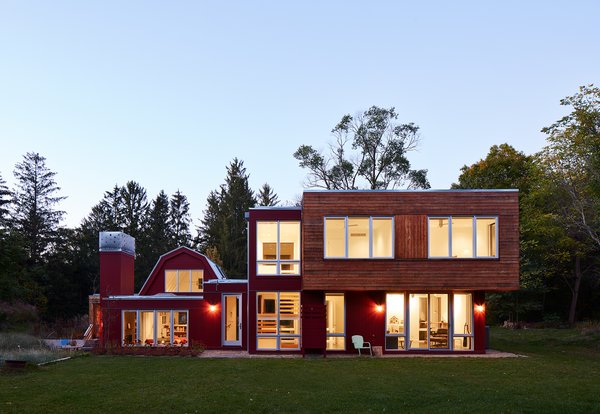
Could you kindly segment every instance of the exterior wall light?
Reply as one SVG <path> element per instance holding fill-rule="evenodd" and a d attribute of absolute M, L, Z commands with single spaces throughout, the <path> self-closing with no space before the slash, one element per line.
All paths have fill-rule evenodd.
<path fill-rule="evenodd" d="M 209 305 L 209 311 L 212 313 L 216 312 L 217 308 L 217 306 L 213 304 Z"/>
<path fill-rule="evenodd" d="M 375 308 L 378 313 L 384 312 L 383 311 L 383 305 L 378 304 Z"/>
<path fill-rule="evenodd" d="M 484 313 L 485 311 L 485 306 L 482 304 L 475 306 L 475 311 L 480 314 Z"/>

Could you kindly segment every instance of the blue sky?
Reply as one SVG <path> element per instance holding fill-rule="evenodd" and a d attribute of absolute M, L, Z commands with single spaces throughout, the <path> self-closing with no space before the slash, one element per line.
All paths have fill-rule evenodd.
<path fill-rule="evenodd" d="M 330 130 L 345 113 L 354 114 L 373 105 L 396 108 L 402 122 L 413 122 L 421 127 L 421 149 L 409 157 L 415 168 L 428 168 L 432 188 L 447 188 L 457 179 L 460 167 L 483 158 L 491 145 L 507 142 L 528 154 L 539 151 L 546 137 L 538 131 L 566 113 L 558 102 L 584 84 L 600 83 L 600 56 L 598 52 L 600 3 L 595 1 L 533 2 L 320 2 L 114 2 L 0 1 L 0 174 L 12 186 L 14 166 L 28 150 L 44 155 L 67 199 L 60 205 L 68 214 L 65 225 L 76 226 L 111 186 L 135 179 L 154 197 L 161 188 L 170 194 L 179 189 L 190 199 L 195 225 L 199 222 L 208 192 L 223 183 L 226 165 L 236 156 L 245 162 L 253 189 L 268 181 L 283 200 L 294 200 L 302 191 L 305 175 L 291 155 L 302 143 L 324 149 L 331 140 Z"/>

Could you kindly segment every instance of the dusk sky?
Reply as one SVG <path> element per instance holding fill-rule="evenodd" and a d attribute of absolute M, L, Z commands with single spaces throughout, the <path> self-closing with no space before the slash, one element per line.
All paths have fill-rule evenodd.
<path fill-rule="evenodd" d="M 507 142 L 528 155 L 541 149 L 546 139 L 540 131 L 567 113 L 559 104 L 561 98 L 576 93 L 580 85 L 600 82 L 600 1 L 409 2 L 205 2 L 124 1 L 85 2 L 0 0 L 0 173 L 12 188 L 14 166 L 28 150 L 43 154 L 66 198 L 59 206 L 68 213 L 64 225 L 77 226 L 108 189 L 134 179 L 147 189 L 150 200 L 163 188 L 169 195 L 179 189 L 189 198 L 194 225 L 198 225 L 208 193 L 224 181 L 226 165 L 236 156 L 244 161 L 254 190 L 267 181 L 285 202 L 301 195 L 306 174 L 291 155 L 302 143 L 324 149 L 332 139 L 330 131 L 345 113 L 354 114 L 371 106 L 396 107 L 400 122 L 415 122 L 421 129 L 420 151 L 408 155 L 415 168 L 427 168 L 432 188 L 445 189 L 457 180 L 461 166 L 483 159 L 492 145 Z"/>

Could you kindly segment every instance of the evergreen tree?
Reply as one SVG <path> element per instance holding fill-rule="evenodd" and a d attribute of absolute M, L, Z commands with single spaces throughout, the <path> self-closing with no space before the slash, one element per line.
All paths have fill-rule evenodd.
<path fill-rule="evenodd" d="M 190 227 L 191 219 L 189 211 L 189 203 L 186 196 L 182 194 L 178 189 L 175 194 L 173 194 L 170 201 L 169 224 L 174 240 L 174 246 L 184 246 L 189 247 L 191 243 L 191 238 Z"/>
<path fill-rule="evenodd" d="M 172 229 L 169 225 L 169 199 L 166 193 L 162 189 L 153 201 L 150 210 L 148 222 L 148 229 L 146 234 L 147 242 L 156 248 L 156 259 L 162 254 L 176 247 L 173 241 L 174 237 Z"/>
<path fill-rule="evenodd" d="M 120 195 L 122 202 L 122 231 L 137 239 L 145 232 L 147 224 L 147 218 L 149 210 L 149 204 L 147 200 L 146 190 L 138 183 L 134 181 L 128 181 L 120 190 Z"/>
<path fill-rule="evenodd" d="M 278 195 L 274 191 L 272 187 L 266 182 L 260 189 L 258 193 L 257 202 L 258 206 L 276 206 L 279 202 Z"/>
<path fill-rule="evenodd" d="M 9 215 L 9 209 L 11 202 L 11 193 L 6 185 L 6 183 L 0 173 L 0 231 L 9 227 L 10 220 Z"/>
<path fill-rule="evenodd" d="M 210 248 L 215 248 L 219 254 L 225 271 L 228 276 L 234 278 L 247 278 L 246 271 L 247 251 L 247 228 L 244 213 L 256 205 L 256 200 L 248 182 L 248 175 L 242 161 L 235 158 L 228 167 L 225 182 L 218 191 L 213 191 L 209 194 L 205 216 L 199 229 L 199 239 L 202 250 L 206 251 Z"/>
<path fill-rule="evenodd" d="M 65 198 L 55 194 L 60 190 L 54 179 L 56 173 L 49 170 L 45 163 L 45 158 L 34 152 L 29 152 L 24 157 L 22 162 L 17 164 L 14 172 L 17 182 L 14 192 L 14 215 L 17 227 L 23 237 L 29 260 L 34 264 L 39 264 L 50 246 L 55 241 L 60 222 L 65 212 L 55 209 L 56 205 Z"/>

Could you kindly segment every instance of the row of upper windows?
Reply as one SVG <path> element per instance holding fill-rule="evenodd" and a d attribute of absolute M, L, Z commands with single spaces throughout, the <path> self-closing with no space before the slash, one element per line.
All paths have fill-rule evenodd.
<path fill-rule="evenodd" d="M 324 258 L 372 259 L 394 259 L 394 217 L 324 217 Z M 497 227 L 498 218 L 493 216 L 430 216 L 428 220 L 428 258 L 498 258 L 497 249 L 498 240 Z M 300 221 L 258 221 L 257 226 L 257 275 L 300 275 Z"/>
<path fill-rule="evenodd" d="M 493 258 L 498 257 L 497 252 L 498 236 L 497 231 L 497 217 L 483 216 L 436 216 L 428 218 L 428 258 Z M 394 222 L 392 217 L 326 217 L 324 227 L 324 258 L 394 258 Z"/>

